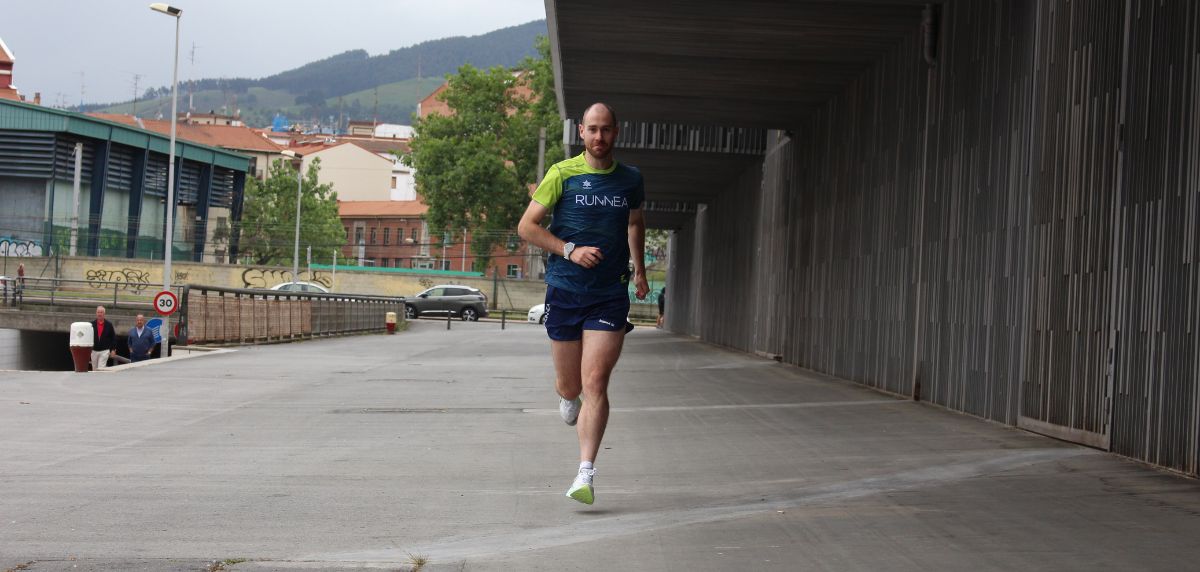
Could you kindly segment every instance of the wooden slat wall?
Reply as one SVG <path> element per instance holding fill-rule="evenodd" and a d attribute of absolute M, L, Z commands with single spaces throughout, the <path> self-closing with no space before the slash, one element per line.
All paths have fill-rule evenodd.
<path fill-rule="evenodd" d="M 668 326 L 722 345 L 781 356 L 785 361 L 1008 424 L 1063 430 L 1058 434 L 1196 475 L 1200 440 L 1200 163 L 1200 6 L 1187 0 L 1047 0 L 944 3 L 937 66 L 925 65 L 919 29 L 802 125 L 769 136 L 767 155 L 674 237 L 673 254 L 685 253 L 686 262 L 674 261 L 668 289 Z M 692 310 L 673 315 L 674 303 L 687 304 Z"/>
<path fill-rule="evenodd" d="M 1200 6 L 1190 1 L 1133 1 L 1130 14 L 1129 83 L 1123 177 L 1118 216 L 1121 235 L 1118 244 L 1120 296 L 1115 308 L 1118 334 L 1113 401 L 1113 451 L 1192 474 L 1197 474 L 1200 383 L 1200 231 Z"/>

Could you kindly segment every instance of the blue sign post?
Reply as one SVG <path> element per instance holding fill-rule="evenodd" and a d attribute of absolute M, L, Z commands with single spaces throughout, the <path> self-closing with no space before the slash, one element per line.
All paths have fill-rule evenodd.
<path fill-rule="evenodd" d="M 161 335 L 161 330 L 163 322 L 162 318 L 152 318 L 145 323 L 151 330 L 153 334 L 155 343 L 161 343 L 162 340 Z"/>

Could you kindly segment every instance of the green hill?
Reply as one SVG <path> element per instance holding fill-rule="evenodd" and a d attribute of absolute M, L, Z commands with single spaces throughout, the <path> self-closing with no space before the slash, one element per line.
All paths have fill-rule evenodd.
<path fill-rule="evenodd" d="M 540 20 L 471 37 L 454 37 L 425 42 L 377 56 L 370 56 L 363 50 L 350 51 L 261 79 L 205 79 L 180 83 L 179 110 L 188 109 L 189 84 L 194 109 L 197 113 L 241 111 L 243 120 L 250 126 L 267 127 L 278 112 L 293 120 L 330 124 L 339 118 L 367 120 L 377 116 L 380 122 L 409 124 L 417 102 L 435 89 L 447 75 L 466 63 L 480 67 L 515 66 L 527 56 L 536 56 L 535 38 L 547 33 L 545 20 Z M 137 115 L 150 118 L 170 115 L 170 87 L 151 88 L 136 104 Z M 134 111 L 133 101 L 116 104 L 88 105 L 85 110 L 128 114 Z"/>
<path fill-rule="evenodd" d="M 377 96 L 380 118 L 402 117 L 402 120 L 388 122 L 407 124 L 411 122 L 409 118 L 416 110 L 416 104 L 432 92 L 446 80 L 441 76 L 399 81 L 360 91 L 326 99 L 326 105 L 331 108 L 342 109 L 347 116 L 353 115 L 354 118 L 369 119 L 373 116 Z"/>

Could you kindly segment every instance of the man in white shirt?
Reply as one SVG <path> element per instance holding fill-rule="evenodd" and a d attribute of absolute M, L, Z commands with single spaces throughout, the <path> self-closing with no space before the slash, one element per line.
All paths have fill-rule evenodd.
<path fill-rule="evenodd" d="M 151 359 L 151 354 L 156 344 L 153 333 L 150 329 L 146 327 L 146 320 L 143 314 L 137 314 L 135 327 L 130 330 L 127 336 L 127 343 L 131 362 L 136 362 Z"/>

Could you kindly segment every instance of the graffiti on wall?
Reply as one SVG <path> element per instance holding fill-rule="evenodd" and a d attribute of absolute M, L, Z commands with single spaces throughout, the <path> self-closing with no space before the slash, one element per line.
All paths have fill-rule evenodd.
<path fill-rule="evenodd" d="M 86 270 L 85 277 L 92 287 L 98 289 L 110 289 L 115 287 L 116 289 L 138 293 L 145 291 L 150 285 L 150 274 L 146 271 L 129 267 L 116 269 L 106 268 L 95 268 Z"/>
<path fill-rule="evenodd" d="M 40 241 L 38 241 L 11 237 L 0 237 L 0 256 L 29 257 L 35 257 L 44 255 Z"/>
<path fill-rule="evenodd" d="M 242 273 L 243 288 L 266 289 L 285 282 L 291 282 L 293 278 L 292 272 L 288 270 L 265 268 L 246 268 Z M 310 275 L 308 271 L 301 271 L 296 280 L 317 283 L 329 289 L 332 285 L 332 280 L 329 273 L 320 271 L 314 272 Z"/>
<path fill-rule="evenodd" d="M 426 277 L 422 277 L 419 281 L 422 287 L 427 289 L 433 287 L 435 283 L 432 279 Z"/>

